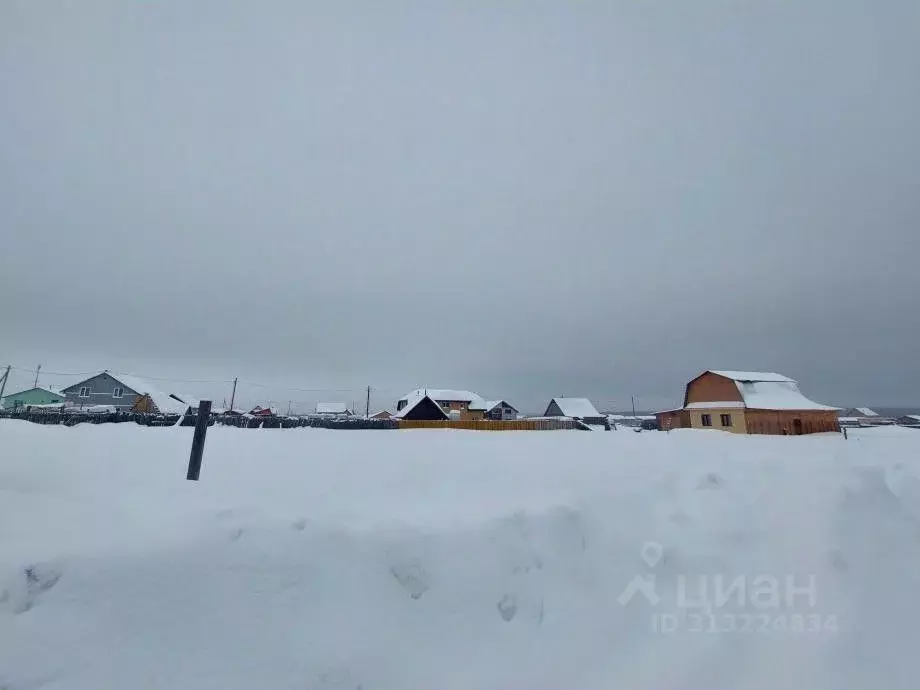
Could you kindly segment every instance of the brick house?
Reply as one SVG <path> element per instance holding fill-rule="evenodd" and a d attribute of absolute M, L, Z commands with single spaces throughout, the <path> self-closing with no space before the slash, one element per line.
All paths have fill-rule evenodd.
<path fill-rule="evenodd" d="M 708 370 L 686 384 L 683 407 L 658 413 L 658 422 L 661 429 L 687 428 L 714 429 L 736 433 L 797 435 L 840 430 L 838 419 L 838 408 L 814 402 L 801 393 L 795 380 L 776 373 Z"/>

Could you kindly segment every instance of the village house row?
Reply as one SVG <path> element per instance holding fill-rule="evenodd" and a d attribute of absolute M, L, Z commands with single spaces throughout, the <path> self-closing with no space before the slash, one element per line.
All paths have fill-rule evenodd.
<path fill-rule="evenodd" d="M 897 419 L 884 419 L 868 408 L 857 408 L 847 411 L 811 400 L 801 393 L 797 381 L 776 373 L 721 370 L 708 370 L 686 383 L 682 407 L 643 417 L 602 414 L 587 398 L 559 397 L 550 400 L 542 416 L 527 419 L 570 419 L 586 430 L 608 430 L 622 424 L 669 430 L 682 428 L 709 429 L 746 434 L 795 435 L 839 431 L 841 426 L 874 425 L 893 423 L 920 428 L 920 415 L 906 415 Z M 116 410 L 167 415 L 195 414 L 198 400 L 184 394 L 166 393 L 142 378 L 105 371 L 59 391 L 36 387 L 9 395 L 1 400 L 5 409 L 62 407 L 104 411 Z M 411 422 L 466 422 L 519 420 L 522 414 L 505 399 L 489 399 L 466 390 L 418 388 L 397 400 L 394 413 L 384 410 L 369 416 L 374 419 L 390 419 Z M 344 403 L 319 402 L 312 415 L 328 417 L 353 417 L 358 415 Z M 279 413 L 272 408 L 257 407 L 251 410 L 215 409 L 216 414 L 273 416 Z"/>

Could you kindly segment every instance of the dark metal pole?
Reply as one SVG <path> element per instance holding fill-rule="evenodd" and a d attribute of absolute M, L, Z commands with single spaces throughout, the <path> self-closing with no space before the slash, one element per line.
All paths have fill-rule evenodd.
<path fill-rule="evenodd" d="M 234 408 L 236 391 L 237 387 L 238 378 L 235 376 L 233 383 L 233 389 L 231 397 L 230 410 L 232 412 Z"/>
<path fill-rule="evenodd" d="M 2 383 L 0 383 L 0 399 L 2 399 L 5 389 L 10 371 L 11 369 L 11 365 L 8 365 L 5 372 L 2 377 Z"/>
<path fill-rule="evenodd" d="M 211 409 L 211 401 L 207 400 L 202 400 L 199 404 L 196 423 L 190 457 L 187 476 L 187 480 L 192 480 L 197 481 L 199 478 L 205 440 Z"/>

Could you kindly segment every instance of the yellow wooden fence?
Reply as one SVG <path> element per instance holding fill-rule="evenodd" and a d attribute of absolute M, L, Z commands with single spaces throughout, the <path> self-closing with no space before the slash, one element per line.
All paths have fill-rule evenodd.
<path fill-rule="evenodd" d="M 575 428 L 575 421 L 565 419 L 532 419 L 494 421 L 490 420 L 399 420 L 399 429 L 446 429 L 492 431 L 534 431 L 557 430 L 569 430 Z"/>

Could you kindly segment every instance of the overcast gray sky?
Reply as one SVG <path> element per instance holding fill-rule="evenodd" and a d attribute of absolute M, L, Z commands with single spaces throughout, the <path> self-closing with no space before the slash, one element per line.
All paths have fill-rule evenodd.
<path fill-rule="evenodd" d="M 245 400 L 359 399 L 358 391 L 311 393 L 287 389 L 357 389 L 371 383 L 378 409 L 414 386 L 469 388 L 535 410 L 551 395 L 588 395 L 605 407 L 665 406 L 679 401 L 685 381 L 705 368 L 770 369 L 794 376 L 812 398 L 839 404 L 920 405 L 918 218 L 920 214 L 920 4 L 915 0 L 609 0 L 487 0 L 48 2 L 1 0 L 0 19 L 0 362 L 67 373 L 106 368 L 174 379 L 243 380 L 265 384 L 240 390 Z M 230 394 L 226 384 L 180 383 L 163 385 L 217 398 Z M 11 385 L 32 383 L 19 371 Z"/>

